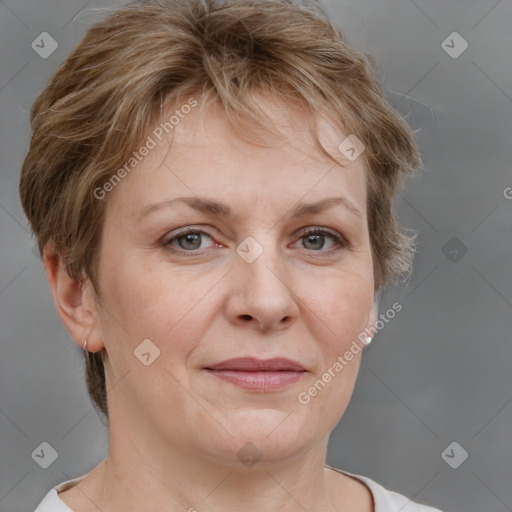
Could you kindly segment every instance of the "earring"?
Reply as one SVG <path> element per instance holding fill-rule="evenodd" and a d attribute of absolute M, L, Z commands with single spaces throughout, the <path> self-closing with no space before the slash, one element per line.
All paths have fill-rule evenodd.
<path fill-rule="evenodd" d="M 371 337 L 367 337 L 366 342 L 367 347 L 371 342 L 373 338 Z"/>
<path fill-rule="evenodd" d="M 87 344 L 87 340 L 85 340 L 84 343 L 84 347 L 83 347 L 86 352 L 87 350 L 86 346 Z"/>

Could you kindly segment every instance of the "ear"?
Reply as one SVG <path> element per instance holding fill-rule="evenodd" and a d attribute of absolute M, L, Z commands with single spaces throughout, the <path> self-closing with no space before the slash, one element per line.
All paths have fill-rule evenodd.
<path fill-rule="evenodd" d="M 43 262 L 48 280 L 57 310 L 61 319 L 77 345 L 83 349 L 84 342 L 87 338 L 87 351 L 94 352 L 101 350 L 104 346 L 102 338 L 99 334 L 97 308 L 94 291 L 89 279 L 82 285 L 70 276 L 64 267 L 62 259 L 53 242 L 49 242 L 45 247 L 43 257 Z"/>
<path fill-rule="evenodd" d="M 377 298 L 375 298 L 373 302 L 372 307 L 369 314 L 369 318 L 366 327 L 367 331 L 371 337 L 372 336 L 374 335 L 371 333 L 376 333 L 377 330 L 375 326 L 376 322 L 378 319 L 378 312 L 379 304 Z"/>

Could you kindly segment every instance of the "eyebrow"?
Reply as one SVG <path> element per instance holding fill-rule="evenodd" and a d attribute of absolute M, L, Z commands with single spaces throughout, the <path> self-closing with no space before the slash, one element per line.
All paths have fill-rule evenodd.
<path fill-rule="evenodd" d="M 151 204 L 145 207 L 138 216 L 137 219 L 139 221 L 150 214 L 154 212 L 178 203 L 185 204 L 194 209 L 203 212 L 213 214 L 220 217 L 231 218 L 235 216 L 230 206 L 220 202 L 196 196 L 190 197 L 180 197 L 173 199 Z M 291 210 L 290 217 L 299 218 L 318 213 L 338 205 L 342 206 L 354 215 L 363 220 L 363 213 L 346 197 L 340 196 L 326 198 L 314 203 L 301 203 Z"/>

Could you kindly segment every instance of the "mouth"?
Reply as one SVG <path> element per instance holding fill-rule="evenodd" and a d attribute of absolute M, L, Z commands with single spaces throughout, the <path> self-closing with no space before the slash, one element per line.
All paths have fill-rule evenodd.
<path fill-rule="evenodd" d="M 245 389 L 261 392 L 265 392 L 282 389 L 300 380 L 305 375 L 306 371 L 300 363 L 284 358 L 277 358 L 266 360 L 262 360 L 255 358 L 236 358 L 206 367 L 205 370 L 216 378 L 235 385 Z"/>

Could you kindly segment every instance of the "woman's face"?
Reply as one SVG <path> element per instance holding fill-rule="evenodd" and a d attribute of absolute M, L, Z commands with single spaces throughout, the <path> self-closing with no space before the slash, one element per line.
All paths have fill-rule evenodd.
<path fill-rule="evenodd" d="M 350 162 L 336 148 L 347 135 L 321 123 L 320 138 L 327 150 L 346 164 L 345 168 L 333 164 L 316 150 L 306 128 L 308 120 L 302 113 L 262 100 L 260 104 L 292 142 L 288 145 L 269 138 L 270 147 L 259 147 L 241 140 L 227 123 L 221 110 L 210 105 L 200 120 L 198 107 L 183 117 L 175 127 L 173 145 L 150 134 L 156 145 L 109 194 L 100 255 L 99 276 L 100 289 L 96 326 L 88 338 L 92 345 L 105 347 L 111 435 L 120 432 L 151 450 L 159 444 L 214 460 L 237 465 L 245 451 L 254 450 L 262 462 L 296 456 L 327 440 L 349 403 L 360 364 L 361 350 L 337 372 L 334 367 L 360 333 L 375 320 L 372 314 L 374 285 L 366 209 L 365 170 L 362 157 Z M 298 362 L 304 369 L 293 382 L 280 388 L 249 389 L 223 379 L 206 368 L 240 356 L 262 359 L 285 358 Z M 345 200 L 297 217 L 294 213 L 296 207 L 336 197 Z M 306 402 L 305 393 L 319 379 L 324 386 Z M 209 208 L 194 208 L 215 201 L 232 214 Z M 321 234 L 306 234 L 314 227 L 321 228 Z M 331 381 L 321 377 L 331 368 Z M 350 202 L 360 215 L 345 206 Z M 258 450 L 244 446 L 250 441 Z"/>

